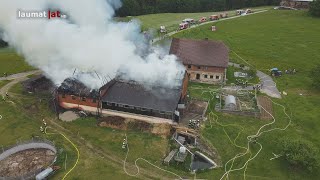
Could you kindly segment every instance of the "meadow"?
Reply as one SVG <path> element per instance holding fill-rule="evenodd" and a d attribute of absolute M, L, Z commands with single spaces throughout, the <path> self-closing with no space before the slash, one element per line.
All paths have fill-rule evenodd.
<path fill-rule="evenodd" d="M 320 116 L 320 92 L 311 88 L 311 80 L 309 76 L 310 70 L 319 62 L 320 56 L 320 19 L 310 17 L 306 11 L 283 11 L 269 10 L 268 12 L 221 22 L 217 22 L 176 34 L 174 37 L 181 38 L 203 39 L 206 38 L 223 41 L 230 49 L 230 55 L 231 61 L 238 63 L 247 65 L 254 69 L 260 70 L 267 73 L 270 68 L 277 67 L 284 71 L 286 69 L 297 69 L 298 73 L 294 75 L 285 75 L 279 78 L 275 78 L 276 83 L 279 90 L 289 93 L 281 99 L 274 99 L 274 101 L 285 106 L 288 114 L 291 115 L 292 123 L 286 131 L 273 131 L 260 136 L 259 141 L 263 147 L 259 155 L 249 163 L 247 168 L 230 173 L 232 179 L 242 178 L 245 171 L 248 179 L 316 179 L 319 169 L 311 173 L 303 169 L 294 169 L 281 158 L 270 162 L 269 158 L 273 157 L 272 153 L 281 152 L 278 145 L 280 137 L 301 138 L 310 141 L 319 149 L 320 147 L 320 142 L 318 138 L 320 126 L 318 120 Z M 219 152 L 224 163 L 234 156 L 238 153 L 245 150 L 237 147 L 229 140 L 228 135 L 233 140 L 237 137 L 235 143 L 244 147 L 247 143 L 246 136 L 253 133 L 258 130 L 261 125 L 268 123 L 257 119 L 227 115 L 216 113 L 219 117 L 220 124 L 233 124 L 224 128 L 216 123 L 212 128 L 207 126 L 202 131 L 203 135 L 209 139 Z M 285 115 L 281 106 L 274 105 L 273 109 L 275 113 L 276 123 L 266 129 L 276 127 L 283 128 L 288 124 L 289 120 Z M 219 173 L 221 169 L 216 171 L 204 173 L 204 177 L 209 177 L 213 174 L 217 174 L 221 175 L 223 171 Z M 239 162 L 235 162 L 235 167 L 241 167 L 247 158 L 240 158 Z M 210 31 L 212 24 L 218 28 L 216 32 Z M 251 153 L 254 155 L 259 148 L 254 146 Z"/>
<path fill-rule="evenodd" d="M 3 76 L 6 72 L 8 75 L 31 70 L 34 70 L 34 68 L 25 62 L 24 58 L 18 55 L 13 49 L 9 48 L 0 48 L 0 76 Z"/>
<path fill-rule="evenodd" d="M 229 10 L 231 11 L 215 12 L 211 12 L 191 13 L 172 13 L 152 14 L 144 15 L 121 18 L 117 18 L 117 20 L 124 21 L 128 21 L 132 19 L 137 19 L 141 22 L 142 28 L 143 30 L 147 30 L 150 29 L 154 31 L 160 29 L 160 26 L 165 26 L 168 32 L 176 31 L 178 29 L 179 25 L 182 21 L 183 20 L 188 18 L 192 18 L 196 21 L 203 17 L 207 17 L 207 21 L 211 15 L 218 15 L 221 13 L 227 12 L 229 17 L 234 16 L 236 15 L 235 10 Z M 261 6 L 263 7 L 258 7 L 250 8 L 254 11 L 260 9 L 258 10 L 269 8 L 268 6 Z"/>

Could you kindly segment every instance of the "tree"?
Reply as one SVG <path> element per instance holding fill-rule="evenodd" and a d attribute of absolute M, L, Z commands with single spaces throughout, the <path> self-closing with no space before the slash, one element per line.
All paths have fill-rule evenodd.
<path fill-rule="evenodd" d="M 141 13 L 140 5 L 139 4 L 137 0 L 125 0 L 123 1 L 123 5 L 117 12 L 117 14 L 120 16 L 130 16 L 128 15 L 133 16 L 140 15 Z"/>
<path fill-rule="evenodd" d="M 320 17 L 320 0 L 316 0 L 312 2 L 310 2 L 310 7 L 309 11 L 312 16 L 315 16 Z"/>
<path fill-rule="evenodd" d="M 317 65 L 312 69 L 310 73 L 310 77 L 312 80 L 313 81 L 312 86 L 317 89 L 320 90 L 320 64 Z"/>
<path fill-rule="evenodd" d="M 284 157 L 292 166 L 300 168 L 305 168 L 309 170 L 309 171 L 313 171 L 319 167 L 319 164 L 318 149 L 314 147 L 312 143 L 308 141 L 300 139 L 285 138 L 281 140 L 280 141 L 279 145 L 282 150 L 282 153 L 281 153 Z"/>

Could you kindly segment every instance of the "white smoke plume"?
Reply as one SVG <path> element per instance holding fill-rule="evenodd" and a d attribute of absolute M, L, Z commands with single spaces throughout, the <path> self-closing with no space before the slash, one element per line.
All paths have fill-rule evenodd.
<path fill-rule="evenodd" d="M 107 76 L 112 78 L 121 73 L 123 78 L 136 81 L 147 84 L 156 84 L 162 86 L 173 86 L 177 83 L 176 78 L 177 73 L 183 71 L 184 67 L 180 63 L 176 61 L 176 57 L 172 55 L 168 55 L 160 56 L 160 51 L 149 48 L 143 34 L 140 33 L 140 26 L 138 22 L 134 21 L 128 23 L 120 22 L 115 22 L 113 18 L 115 10 L 121 6 L 120 0 L 23 0 L 0 0 L 0 28 L 3 32 L 3 39 L 16 49 L 19 53 L 23 55 L 30 64 L 44 71 L 47 76 L 53 80 L 56 84 L 60 84 L 65 79 L 73 75 L 74 69 L 86 71 L 93 71 L 103 77 Z M 69 16 L 67 19 L 21 19 L 17 18 L 17 10 L 32 10 L 39 11 L 48 9 L 58 9 Z M 101 79 L 93 75 L 84 74 L 76 77 L 91 88 L 97 88 L 101 86 Z"/>

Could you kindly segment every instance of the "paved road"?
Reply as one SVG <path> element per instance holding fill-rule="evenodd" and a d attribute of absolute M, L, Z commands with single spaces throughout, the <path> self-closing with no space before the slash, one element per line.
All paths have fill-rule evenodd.
<path fill-rule="evenodd" d="M 27 80 L 29 75 L 41 73 L 41 71 L 39 70 L 33 70 L 35 71 L 30 71 L 22 73 L 14 74 L 7 77 L 6 78 L 2 77 L 1 76 L 0 80 L 11 80 L 11 82 L 7 84 L 0 89 L 0 95 L 5 96 L 6 92 L 8 92 L 11 87 L 16 84 L 25 80 Z"/>
<path fill-rule="evenodd" d="M 167 34 L 165 36 L 156 38 L 152 40 L 152 43 L 154 43 L 161 40 L 165 38 L 173 35 L 180 32 L 191 29 L 201 26 L 215 22 L 223 21 L 237 18 L 242 17 L 243 16 L 233 16 L 231 17 L 225 18 L 214 21 L 209 21 L 202 23 L 198 25 L 194 25 L 187 29 L 178 31 L 174 31 Z M 269 10 L 263 9 L 257 9 L 256 12 L 251 13 L 244 16 L 254 15 L 252 14 L 262 13 L 267 11 Z"/>
<path fill-rule="evenodd" d="M 266 94 L 271 97 L 276 98 L 281 98 L 281 95 L 279 91 L 276 86 L 276 84 L 270 76 L 260 71 L 257 71 L 257 76 L 259 77 L 260 81 L 263 85 L 261 89 L 261 93 L 262 92 Z"/>

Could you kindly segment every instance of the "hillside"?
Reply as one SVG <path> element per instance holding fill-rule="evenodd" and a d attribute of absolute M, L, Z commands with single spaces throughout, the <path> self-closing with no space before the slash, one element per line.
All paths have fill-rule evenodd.
<path fill-rule="evenodd" d="M 239 63 L 249 65 L 253 68 L 261 70 L 265 72 L 270 68 L 277 67 L 282 70 L 295 68 L 299 72 L 295 75 L 285 75 L 275 80 L 280 91 L 286 91 L 288 95 L 279 100 L 274 101 L 285 106 L 287 111 L 292 117 L 292 123 L 286 131 L 274 131 L 263 135 L 259 140 L 262 144 L 263 148 L 257 158 L 251 161 L 246 169 L 241 169 L 230 174 L 234 177 L 241 178 L 244 171 L 250 179 L 276 178 L 277 179 L 316 179 L 316 175 L 319 171 L 311 173 L 301 169 L 293 169 L 281 159 L 270 161 L 273 152 L 276 153 L 280 151 L 278 147 L 279 137 L 287 137 L 293 139 L 301 138 L 310 141 L 319 149 L 320 147 L 319 133 L 320 125 L 318 121 L 320 114 L 320 93 L 311 88 L 311 81 L 309 77 L 309 72 L 320 59 L 320 19 L 309 17 L 305 11 L 281 11 L 271 10 L 267 12 L 250 16 L 241 17 L 236 19 L 214 23 L 217 28 L 216 32 L 211 31 L 211 24 L 176 34 L 174 37 L 183 38 L 203 39 L 206 38 L 223 41 L 230 47 L 230 51 L 231 60 Z M 220 116 L 219 121 L 225 124 L 233 124 L 233 126 L 226 128 L 222 128 L 218 126 L 213 128 L 205 128 L 203 133 L 217 148 L 223 158 L 224 163 L 243 150 L 236 147 L 230 142 L 229 136 L 242 146 L 246 146 L 246 136 L 258 129 L 261 126 L 259 120 L 217 114 Z M 272 127 L 284 128 L 290 120 L 284 115 L 282 107 L 274 105 L 276 122 Z M 246 157 L 235 163 L 235 166 L 240 168 L 249 157 Z M 258 151 L 259 147 L 252 147 Z M 257 152 L 251 152 L 252 156 Z M 239 138 L 236 133 L 240 133 Z"/>

